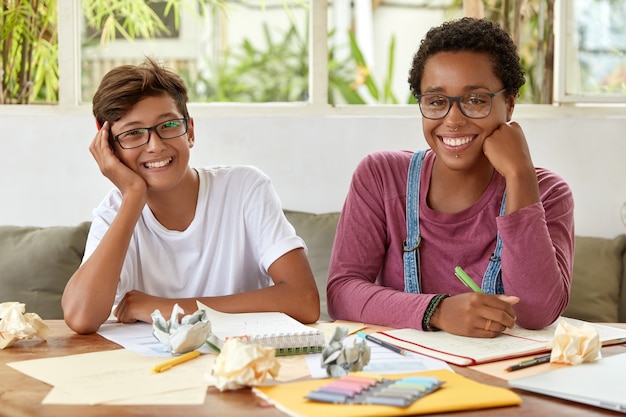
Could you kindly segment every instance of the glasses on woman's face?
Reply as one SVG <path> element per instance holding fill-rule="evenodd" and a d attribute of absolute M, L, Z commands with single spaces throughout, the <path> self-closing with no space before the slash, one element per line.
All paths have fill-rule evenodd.
<path fill-rule="evenodd" d="M 137 128 L 123 132 L 112 137 L 123 149 L 134 149 L 145 145 L 149 142 L 151 133 L 153 130 L 162 140 L 177 138 L 187 133 L 188 129 L 188 119 L 182 118 L 165 121 L 151 127 Z"/>
<path fill-rule="evenodd" d="M 506 91 L 506 88 L 493 93 L 472 93 L 453 97 L 440 94 L 422 94 L 417 96 L 421 113 L 426 118 L 435 120 L 444 118 L 449 112 L 454 102 L 458 104 L 460 111 L 467 117 L 475 119 L 480 119 L 489 116 L 492 106 L 492 98 Z"/>

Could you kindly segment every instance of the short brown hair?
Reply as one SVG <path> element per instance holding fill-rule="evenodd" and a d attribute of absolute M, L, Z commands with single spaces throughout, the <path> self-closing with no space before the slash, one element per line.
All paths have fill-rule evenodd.
<path fill-rule="evenodd" d="M 174 72 L 158 64 L 152 58 L 148 58 L 142 65 L 123 65 L 110 70 L 103 78 L 93 98 L 92 109 L 94 116 L 101 127 L 105 121 L 112 123 L 118 120 L 137 103 L 147 97 L 162 96 L 166 95 L 173 98 L 178 109 L 186 119 L 190 116 L 187 107 L 187 89 L 181 77 Z"/>

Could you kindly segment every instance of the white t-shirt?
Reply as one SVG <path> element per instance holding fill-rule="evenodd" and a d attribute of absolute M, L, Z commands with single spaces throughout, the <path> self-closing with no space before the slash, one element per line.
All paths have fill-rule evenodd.
<path fill-rule="evenodd" d="M 133 233 L 122 270 L 115 301 L 116 305 L 127 291 L 135 289 L 151 295 L 172 298 L 183 298 L 226 295 L 253 290 L 273 285 L 267 271 L 272 263 L 287 252 L 297 248 L 306 248 L 304 241 L 296 235 L 295 230 L 283 214 L 280 201 L 268 176 L 256 168 L 248 166 L 220 166 L 199 169 L 199 196 L 194 219 L 185 231 L 171 231 L 160 224 L 146 204 Z M 121 203 L 121 195 L 118 189 L 113 189 L 93 212 L 93 220 L 87 241 L 83 263 L 92 254 L 117 214 Z"/>

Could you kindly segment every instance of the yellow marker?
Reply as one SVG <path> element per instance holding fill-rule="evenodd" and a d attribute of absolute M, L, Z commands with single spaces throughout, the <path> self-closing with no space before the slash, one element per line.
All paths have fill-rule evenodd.
<path fill-rule="evenodd" d="M 152 369 L 153 372 L 163 372 L 168 370 L 174 366 L 188 361 L 200 356 L 200 351 L 192 351 L 173 358 L 160 364 L 154 366 Z"/>

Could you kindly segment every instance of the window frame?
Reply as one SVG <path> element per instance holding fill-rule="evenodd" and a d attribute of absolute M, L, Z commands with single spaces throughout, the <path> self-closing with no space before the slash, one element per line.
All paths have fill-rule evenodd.
<path fill-rule="evenodd" d="M 575 105 L 596 104 L 603 106 L 617 105 L 621 107 L 626 107 L 626 94 L 571 93 L 567 91 L 567 85 L 570 80 L 569 73 L 570 69 L 578 64 L 574 62 L 572 63 L 568 62 L 573 59 L 570 50 L 569 40 L 575 37 L 571 32 L 574 28 L 569 23 L 569 19 L 573 18 L 574 8 L 574 2 L 569 0 L 557 0 L 555 4 L 555 50 L 554 61 L 555 71 L 554 90 L 553 94 L 555 103 L 560 104 L 571 104 Z"/>
<path fill-rule="evenodd" d="M 404 104 L 390 105 L 332 105 L 328 103 L 328 63 L 327 14 L 328 0 L 315 0 L 310 3 L 311 52 L 309 56 L 309 68 L 310 94 L 308 102 L 278 103 L 189 103 L 190 112 L 197 117 L 271 117 L 294 116 L 357 116 L 420 117 L 417 106 Z M 58 27 L 59 55 L 59 102 L 55 105 L 30 104 L 26 105 L 2 105 L 3 113 L 25 115 L 48 114 L 56 112 L 83 115 L 91 115 L 91 105 L 87 103 L 80 103 L 80 33 L 79 29 L 80 7 L 79 0 L 71 0 L 58 2 L 59 21 L 66 22 Z M 561 101 L 555 100 L 555 104 L 516 104 L 515 117 L 546 119 L 557 117 L 593 117 L 612 116 L 625 117 L 626 101 L 613 103 Z M 563 74 L 562 69 L 556 66 L 559 77 L 555 82 L 555 97 L 561 99 Z M 560 22 L 566 1 L 556 0 L 556 7 L 558 12 L 554 26 L 562 30 Z M 564 45 L 558 42 L 554 57 L 562 57 Z"/>

